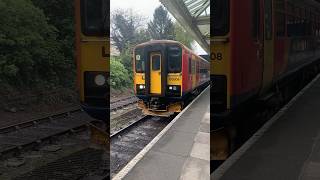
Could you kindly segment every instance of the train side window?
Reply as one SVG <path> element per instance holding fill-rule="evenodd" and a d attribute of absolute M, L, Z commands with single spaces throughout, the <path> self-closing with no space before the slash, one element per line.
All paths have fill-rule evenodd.
<path fill-rule="evenodd" d="M 160 70 L 161 61 L 159 60 L 161 59 L 160 56 L 161 55 L 153 55 L 152 58 L 152 70 Z"/>
<path fill-rule="evenodd" d="M 192 61 L 192 74 L 195 74 L 195 67 L 196 69 L 195 65 L 195 61 Z"/>
<path fill-rule="evenodd" d="M 272 0 L 265 0 L 265 39 L 267 40 L 271 40 L 273 35 L 273 31 L 272 27 L 273 23 L 272 14 Z"/>
<path fill-rule="evenodd" d="M 197 61 L 196 67 L 197 69 L 196 70 L 197 74 L 200 72 L 199 61 Z"/>
<path fill-rule="evenodd" d="M 253 34 L 253 38 L 257 41 L 260 35 L 259 32 L 260 34 L 260 27 L 259 29 L 260 23 L 260 0 L 253 0 L 253 17 L 252 15 L 253 19 L 252 18 L 253 24 L 252 22 L 253 26 L 252 30 Z"/>
<path fill-rule="evenodd" d="M 189 54 L 188 60 L 189 64 L 188 62 L 189 72 L 190 75 L 192 71 L 191 72 L 192 68 L 191 65 L 192 59 L 191 58 L 191 54 Z"/>

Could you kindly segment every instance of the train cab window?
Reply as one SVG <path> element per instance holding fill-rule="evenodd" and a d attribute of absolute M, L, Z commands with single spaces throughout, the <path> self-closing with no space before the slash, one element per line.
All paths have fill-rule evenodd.
<path fill-rule="evenodd" d="M 161 59 L 160 55 L 153 55 L 152 58 L 152 70 L 160 70 L 161 60 Z"/>
<path fill-rule="evenodd" d="M 182 50 L 180 46 L 169 46 L 168 49 L 168 72 L 171 73 L 177 73 L 181 72 L 181 64 L 182 54 Z"/>
<path fill-rule="evenodd" d="M 210 34 L 213 34 L 213 36 L 226 36 L 229 31 L 229 0 L 213 0 L 213 9 L 212 7 L 211 12 L 213 19 L 213 23 L 214 25 L 212 30 L 214 31 Z"/>
<path fill-rule="evenodd" d="M 258 0 L 253 0 L 253 20 L 252 18 L 253 24 L 252 22 L 253 26 L 253 30 L 252 28 L 253 34 L 253 38 L 257 41 L 259 40 L 260 34 L 260 1 Z"/>
<path fill-rule="evenodd" d="M 105 36 L 108 34 L 109 30 L 109 12 L 108 14 L 109 6 L 109 2 L 106 0 L 81 0 L 81 19 L 82 33 L 87 36 Z"/>
<path fill-rule="evenodd" d="M 145 61 L 143 57 L 143 53 L 142 49 L 136 49 L 135 52 L 135 71 L 138 73 L 144 73 L 145 71 Z"/>

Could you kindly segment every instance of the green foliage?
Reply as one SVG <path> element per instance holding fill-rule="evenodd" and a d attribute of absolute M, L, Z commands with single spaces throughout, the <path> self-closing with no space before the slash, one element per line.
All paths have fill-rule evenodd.
<path fill-rule="evenodd" d="M 153 20 L 152 21 L 148 23 L 148 31 L 150 35 L 153 39 L 158 39 L 156 40 L 163 39 L 174 39 L 174 27 L 172 22 L 170 18 L 169 19 L 168 11 L 165 10 L 163 6 L 158 6 L 160 7 L 156 8 L 153 16 Z"/>
<path fill-rule="evenodd" d="M 32 0 L 35 6 L 40 8 L 45 14 L 47 18 L 48 23 L 56 28 L 57 39 L 56 39 L 60 46 L 64 57 L 63 61 L 64 69 L 67 69 L 68 73 L 64 73 L 65 78 L 60 78 L 62 85 L 72 86 L 74 83 L 76 75 L 76 68 L 74 58 L 74 51 L 75 47 L 74 44 L 74 35 L 75 37 L 74 28 L 74 6 L 73 1 L 69 0 L 52 0 L 48 1 L 38 0 Z"/>
<path fill-rule="evenodd" d="M 125 87 L 130 87 L 131 84 L 132 86 L 132 76 L 129 75 L 128 71 L 121 62 L 120 59 L 119 59 L 115 57 L 111 57 L 110 60 L 110 84 L 111 88 L 116 89 L 121 89 Z"/>
<path fill-rule="evenodd" d="M 46 18 L 42 11 L 34 6 L 29 0 L 17 0 L 13 1 L 9 0 L 2 0 L 0 3 L 0 49 L 1 53 L 0 58 L 0 75 L 6 82 L 15 85 L 23 85 L 36 83 L 43 77 L 49 77 L 53 74 L 57 73 L 53 67 L 62 56 L 58 45 L 55 39 L 56 39 L 55 28 L 47 23 Z M 53 78 L 48 80 L 49 82 L 53 82 L 57 80 Z"/>
<path fill-rule="evenodd" d="M 128 45 L 127 46 L 123 52 L 123 53 L 120 54 L 119 58 L 121 61 L 121 62 L 127 70 L 130 76 L 134 75 L 133 74 L 133 70 L 132 69 L 133 65 L 132 60 L 132 46 Z"/>
<path fill-rule="evenodd" d="M 73 21 L 72 2 L 65 0 L 46 1 L 38 0 L 0 0 L 0 65 L 0 82 L 17 87 L 48 87 L 64 85 L 70 86 L 74 84 L 74 80 L 75 74 L 72 73 L 75 68 L 73 58 Z"/>

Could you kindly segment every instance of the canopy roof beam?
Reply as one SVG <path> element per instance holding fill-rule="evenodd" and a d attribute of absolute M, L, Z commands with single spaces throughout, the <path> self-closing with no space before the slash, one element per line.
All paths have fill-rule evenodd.
<path fill-rule="evenodd" d="M 209 41 L 207 41 L 207 39 L 210 35 L 202 33 L 199 28 L 198 25 L 210 25 L 210 15 L 203 16 L 199 16 L 209 7 L 211 1 L 207 0 L 159 0 L 175 18 L 194 39 L 196 41 L 197 41 L 200 46 L 209 54 L 210 50 L 209 45 Z M 209 30 L 205 33 L 210 33 L 210 28 Z"/>

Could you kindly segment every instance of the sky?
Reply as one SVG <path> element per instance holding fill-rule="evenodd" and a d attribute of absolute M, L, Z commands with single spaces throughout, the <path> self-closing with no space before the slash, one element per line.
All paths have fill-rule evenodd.
<path fill-rule="evenodd" d="M 118 9 L 132 9 L 133 11 L 134 12 L 146 18 L 147 21 L 151 21 L 153 19 L 153 15 L 154 11 L 157 7 L 161 5 L 162 4 L 158 1 L 160 0 L 110 0 L 110 6 L 111 12 Z M 198 54 L 208 54 L 195 42 L 193 46 L 194 47 L 193 50 Z M 173 21 L 174 19 L 174 18 L 171 14 L 170 16 Z"/>

